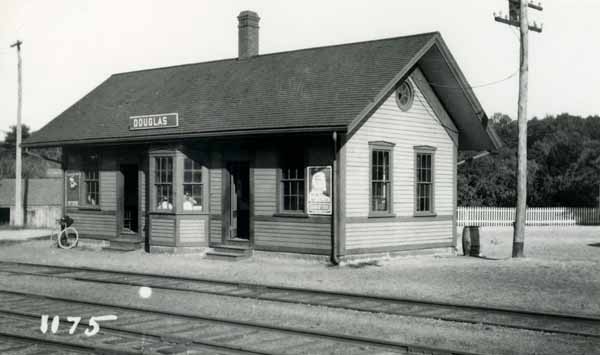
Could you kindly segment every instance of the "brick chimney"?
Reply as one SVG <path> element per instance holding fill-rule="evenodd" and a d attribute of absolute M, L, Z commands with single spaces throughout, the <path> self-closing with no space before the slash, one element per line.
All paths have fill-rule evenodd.
<path fill-rule="evenodd" d="M 238 25 L 238 48 L 239 52 L 238 59 L 246 59 L 258 55 L 259 43 L 259 18 L 258 14 L 252 11 L 242 11 L 238 17 L 239 24 Z"/>

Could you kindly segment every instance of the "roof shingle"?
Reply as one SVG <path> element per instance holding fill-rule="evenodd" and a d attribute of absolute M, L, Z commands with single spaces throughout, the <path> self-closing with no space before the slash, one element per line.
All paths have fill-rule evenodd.
<path fill-rule="evenodd" d="M 437 33 L 428 33 L 410 36 L 261 55 L 245 60 L 232 59 L 114 74 L 95 89 L 34 134 L 25 142 L 26 146 L 61 144 L 84 141 L 88 143 L 133 138 L 185 134 L 252 130 L 347 126 L 376 96 L 382 88 L 394 78 Z M 149 130 L 128 131 L 129 116 L 179 112 L 179 127 Z"/>

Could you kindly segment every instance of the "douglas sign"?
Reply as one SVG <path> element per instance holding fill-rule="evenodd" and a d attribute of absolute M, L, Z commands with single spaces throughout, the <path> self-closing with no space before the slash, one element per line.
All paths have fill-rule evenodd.
<path fill-rule="evenodd" d="M 164 128 L 178 127 L 179 121 L 178 113 L 168 113 L 166 114 L 145 115 L 137 116 L 131 116 L 129 119 L 129 130 L 153 129 Z"/>

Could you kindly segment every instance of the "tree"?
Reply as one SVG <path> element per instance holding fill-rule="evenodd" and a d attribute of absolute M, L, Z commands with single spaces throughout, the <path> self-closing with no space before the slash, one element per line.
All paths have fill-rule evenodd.
<path fill-rule="evenodd" d="M 61 148 L 43 148 L 39 149 L 23 150 L 22 173 L 23 178 L 41 178 L 46 176 L 46 172 L 49 167 L 59 167 L 57 161 L 61 161 Z M 10 126 L 10 130 L 6 133 L 3 146 L 4 147 L 0 147 L 0 178 L 9 178 L 13 179 L 15 176 L 15 155 L 16 133 L 16 126 Z M 22 140 L 30 136 L 30 128 L 26 125 L 22 125 Z"/>
<path fill-rule="evenodd" d="M 9 130 L 6 134 L 4 141 L 4 143 L 7 148 L 14 149 L 16 142 L 16 125 L 12 125 Z M 22 138 L 23 140 L 29 137 L 30 135 L 30 127 L 24 124 L 21 126 Z"/>
<path fill-rule="evenodd" d="M 600 116 L 592 116 L 585 118 L 564 114 L 554 116 L 548 116 L 543 119 L 533 118 L 528 123 L 528 206 L 536 207 L 557 206 L 590 207 L 598 205 L 598 190 L 600 183 Z M 458 200 L 460 205 L 471 206 L 488 206 L 513 207 L 515 202 L 517 126 L 515 121 L 503 114 L 494 114 L 491 119 L 493 126 L 505 145 L 496 154 L 461 165 L 458 170 Z M 462 152 L 460 160 L 473 155 L 473 152 Z"/>

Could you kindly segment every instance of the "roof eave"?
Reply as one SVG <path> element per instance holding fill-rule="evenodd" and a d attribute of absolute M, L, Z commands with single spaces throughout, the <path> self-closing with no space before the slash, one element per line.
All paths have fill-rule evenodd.
<path fill-rule="evenodd" d="M 338 132 L 346 132 L 347 128 L 345 125 L 336 125 L 334 126 L 294 127 L 278 128 L 272 128 L 245 130 L 236 130 L 220 131 L 202 132 L 180 133 L 160 134 L 137 136 L 122 137 L 96 138 L 72 140 L 63 140 L 22 143 L 21 147 L 28 148 L 39 148 L 65 146 L 87 144 L 112 144 L 119 143 L 124 144 L 146 142 L 164 141 L 182 139 L 225 137 L 246 136 L 276 134 L 311 133 Z"/>

